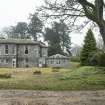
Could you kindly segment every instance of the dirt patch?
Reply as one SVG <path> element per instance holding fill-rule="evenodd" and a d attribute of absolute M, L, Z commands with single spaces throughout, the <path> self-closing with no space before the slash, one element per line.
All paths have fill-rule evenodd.
<path fill-rule="evenodd" d="M 0 105 L 105 105 L 105 90 L 101 91 L 66 91 L 60 92 L 62 91 L 57 92 L 51 91 L 33 91 L 17 90 L 0 90 Z"/>

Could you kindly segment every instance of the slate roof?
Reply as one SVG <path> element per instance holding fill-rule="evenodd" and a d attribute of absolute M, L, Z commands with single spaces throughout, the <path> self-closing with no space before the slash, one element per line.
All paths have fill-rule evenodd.
<path fill-rule="evenodd" d="M 43 42 L 30 40 L 31 39 L 0 39 L 0 44 L 26 44 L 39 45 L 43 47 L 47 47 Z"/>
<path fill-rule="evenodd" d="M 69 57 L 59 54 L 54 54 L 56 55 L 49 56 L 49 58 L 69 58 Z"/>

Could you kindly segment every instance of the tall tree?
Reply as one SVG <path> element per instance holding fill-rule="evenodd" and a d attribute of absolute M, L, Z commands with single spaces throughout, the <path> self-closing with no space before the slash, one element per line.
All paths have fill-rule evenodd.
<path fill-rule="evenodd" d="M 15 30 L 14 30 L 16 34 L 17 34 L 19 38 L 23 39 L 27 37 L 26 35 L 28 30 L 27 23 L 25 22 L 18 22 L 16 26 L 15 25 Z"/>
<path fill-rule="evenodd" d="M 11 26 L 3 29 L 3 31 L 7 36 L 9 38 L 20 38 L 21 39 L 28 38 L 28 33 L 27 35 L 28 30 L 27 23 L 23 22 L 18 22 L 15 26 Z"/>
<path fill-rule="evenodd" d="M 68 29 L 66 25 L 66 24 L 61 21 L 58 23 L 59 22 L 55 22 L 52 24 L 52 28 L 46 28 L 44 36 L 45 40 L 48 41 L 49 47 L 49 55 L 57 54 L 58 53 L 63 54 L 65 49 L 70 55 L 70 49 L 71 41 L 69 36 Z"/>
<path fill-rule="evenodd" d="M 58 32 L 60 40 L 60 43 L 63 51 L 66 50 L 70 55 L 71 42 L 69 34 L 68 27 L 64 22 L 63 20 L 59 20 L 61 21 L 59 23 L 55 23 L 55 28 Z"/>
<path fill-rule="evenodd" d="M 89 29 L 86 36 L 84 41 L 84 45 L 82 50 L 80 60 L 81 58 L 81 64 L 84 65 L 89 65 L 89 60 L 88 62 L 90 54 L 91 54 L 91 57 L 93 53 L 97 51 L 96 42 L 95 37 L 94 39 L 94 35 L 91 29 Z"/>
<path fill-rule="evenodd" d="M 31 14 L 30 17 L 30 22 L 28 26 L 28 31 L 30 35 L 35 39 L 33 40 L 37 40 L 38 36 L 38 33 L 41 33 L 43 26 L 43 24 L 38 15 L 38 13 L 33 13 L 35 14 Z"/>
<path fill-rule="evenodd" d="M 63 52 L 61 48 L 60 43 L 59 35 L 55 32 L 54 31 L 53 29 L 47 28 L 46 29 L 44 36 L 45 39 L 48 43 L 48 55 L 50 56 L 55 54 L 59 54 L 57 53 L 62 54 L 62 52 Z"/>
<path fill-rule="evenodd" d="M 79 18 L 87 18 L 88 20 L 87 22 L 85 21 L 86 24 L 88 24 L 90 20 L 96 24 L 97 24 L 100 30 L 101 35 L 103 39 L 105 45 L 105 21 L 103 16 L 104 12 L 104 6 L 105 8 L 104 1 L 105 0 L 96 0 L 90 1 L 92 0 L 88 1 L 90 0 L 63 0 L 65 1 L 59 0 L 60 1 L 55 0 L 49 1 L 51 0 L 45 0 L 45 6 L 41 6 L 43 7 L 39 9 L 46 17 L 53 17 L 51 16 L 55 17 L 62 18 L 65 20 L 68 20 L 70 24 L 70 26 L 73 26 L 71 27 L 72 29 L 75 24 L 76 20 L 79 20 L 77 19 L 82 20 Z M 46 12 L 47 11 L 49 12 Z"/>
<path fill-rule="evenodd" d="M 51 56 L 57 54 L 64 54 L 59 43 L 55 42 L 57 43 L 50 43 L 50 45 L 48 47 L 48 56 Z"/>

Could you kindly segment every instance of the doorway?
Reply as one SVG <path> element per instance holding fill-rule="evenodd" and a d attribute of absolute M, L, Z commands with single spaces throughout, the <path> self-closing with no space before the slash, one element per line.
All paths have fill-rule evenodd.
<path fill-rule="evenodd" d="M 16 59 L 12 59 L 12 67 L 15 68 L 16 68 Z"/>

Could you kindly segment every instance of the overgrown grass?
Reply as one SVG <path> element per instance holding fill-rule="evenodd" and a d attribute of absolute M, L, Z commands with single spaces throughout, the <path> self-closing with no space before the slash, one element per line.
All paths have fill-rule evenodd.
<path fill-rule="evenodd" d="M 52 68 L 46 68 L 40 69 L 36 68 L 22 69 L 6 69 L 0 68 L 0 74 L 7 73 L 12 73 L 12 77 L 7 79 L 4 79 L 0 78 L 0 89 L 19 89 L 36 90 L 92 90 L 101 89 L 105 89 L 105 68 L 101 68 L 89 67 L 88 66 L 84 67 L 79 67 L 79 64 L 74 64 L 72 62 L 72 69 L 59 69 L 56 73 L 55 71 L 54 73 Z M 33 75 L 33 71 L 34 72 L 37 71 L 41 71 L 41 74 L 39 75 Z M 73 67 L 73 66 L 74 66 L 74 70 Z"/>

